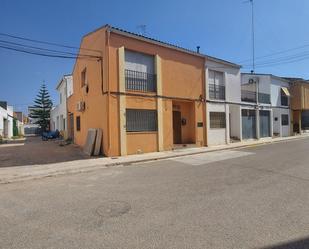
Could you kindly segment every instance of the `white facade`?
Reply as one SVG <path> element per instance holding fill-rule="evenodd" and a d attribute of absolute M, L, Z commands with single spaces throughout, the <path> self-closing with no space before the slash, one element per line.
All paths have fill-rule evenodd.
<path fill-rule="evenodd" d="M 230 143 L 231 138 L 238 140 L 240 139 L 240 110 L 239 105 L 241 101 L 240 94 L 240 66 L 211 58 L 208 58 L 205 65 L 206 69 L 206 116 L 208 121 L 207 124 L 207 145 L 210 146 Z M 213 119 L 219 116 L 225 124 L 224 126 L 216 125 L 217 121 Z"/>
<path fill-rule="evenodd" d="M 0 136 L 6 138 L 11 138 L 13 135 L 13 107 L 11 106 L 6 106 L 6 108 L 4 108 L 0 106 Z"/>
<path fill-rule="evenodd" d="M 57 86 L 56 90 L 58 91 L 59 95 L 59 104 L 56 106 L 51 110 L 51 115 L 50 120 L 51 130 L 58 130 L 63 133 L 65 137 L 67 134 L 67 98 L 73 94 L 73 79 L 71 75 L 65 75 L 61 80 Z"/>
<path fill-rule="evenodd" d="M 252 106 L 256 111 L 256 138 L 279 136 L 290 136 L 290 118 L 291 120 L 289 103 L 290 104 L 289 96 L 286 96 L 287 100 L 286 104 L 281 103 L 282 95 L 285 96 L 285 88 L 288 92 L 289 87 L 289 83 L 287 80 L 268 74 L 253 74 L 245 73 L 241 75 L 242 89 L 249 92 L 252 91 L 256 92 L 256 100 L 251 102 L 250 101 L 243 101 L 243 103 L 246 102 L 248 106 Z M 265 135 L 265 128 L 263 134 L 263 129 L 261 126 L 262 120 L 261 122 L 262 117 L 261 113 L 267 111 L 269 112 L 269 135 Z M 264 117 L 264 129 L 267 118 Z M 244 125 L 242 125 L 242 129 L 244 129 Z M 251 97 L 255 96 L 252 93 Z M 243 110 L 246 107 L 242 107 Z M 244 135 L 243 131 L 242 133 L 243 137 Z M 249 83 L 254 82 L 256 83 Z"/>

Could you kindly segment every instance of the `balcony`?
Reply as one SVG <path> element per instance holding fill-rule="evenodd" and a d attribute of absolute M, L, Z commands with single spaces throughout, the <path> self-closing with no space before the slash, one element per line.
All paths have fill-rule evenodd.
<path fill-rule="evenodd" d="M 209 84 L 209 97 L 210 99 L 221 100 L 225 100 L 225 86 L 223 85 Z"/>
<path fill-rule="evenodd" d="M 260 93 L 259 94 L 259 98 L 258 96 L 259 102 L 260 103 L 269 104 L 271 103 L 270 98 L 270 94 Z"/>
<path fill-rule="evenodd" d="M 256 103 L 257 101 L 257 93 L 255 91 L 241 90 L 241 100 L 245 102 L 249 102 Z M 258 103 L 269 104 L 271 103 L 270 98 L 270 94 L 260 93 L 258 93 Z"/>
<path fill-rule="evenodd" d="M 125 82 L 126 90 L 129 91 L 151 92 L 155 92 L 157 91 L 156 82 L 156 75 L 143 72 L 129 70 L 125 68 Z"/>
<path fill-rule="evenodd" d="M 256 92 L 252 91 L 245 90 L 241 90 L 241 101 L 248 102 L 252 102 L 256 103 Z"/>

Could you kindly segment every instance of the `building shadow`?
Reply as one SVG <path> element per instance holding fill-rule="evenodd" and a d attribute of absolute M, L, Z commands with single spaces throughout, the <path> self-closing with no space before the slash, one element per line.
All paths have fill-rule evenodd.
<path fill-rule="evenodd" d="M 258 249 L 309 249 L 309 237 L 305 238 L 303 238 L 286 242 L 264 247 Z"/>

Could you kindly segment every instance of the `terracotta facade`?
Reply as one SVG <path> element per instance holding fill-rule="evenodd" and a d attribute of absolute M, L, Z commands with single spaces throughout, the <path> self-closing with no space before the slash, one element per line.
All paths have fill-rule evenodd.
<path fill-rule="evenodd" d="M 80 57 L 76 62 L 73 71 L 73 94 L 68 100 L 68 116 L 71 115 L 71 124 L 69 121 L 69 130 L 71 129 L 71 135 L 75 143 L 81 146 L 85 143 L 88 128 L 100 128 L 103 132 L 102 153 L 107 156 L 116 156 L 130 154 L 142 153 L 173 149 L 175 140 L 175 123 L 173 127 L 173 116 L 174 112 L 180 111 L 180 128 L 180 144 L 193 144 L 197 146 L 206 146 L 205 123 L 205 91 L 204 87 L 205 77 L 205 57 L 199 54 L 165 44 L 106 26 L 84 36 L 81 44 Z M 130 91 L 125 88 L 124 61 L 124 54 L 127 50 L 151 56 L 154 58 L 154 73 L 156 77 L 156 92 L 140 91 Z M 158 130 L 153 131 L 126 132 L 126 109 L 153 110 L 157 113 Z M 76 110 L 79 102 L 85 102 L 85 109 L 81 111 Z M 83 58 L 82 54 L 97 56 L 103 58 Z M 80 129 L 78 132 L 76 120 L 80 116 Z M 85 69 L 86 73 L 86 80 L 82 79 L 82 73 Z M 82 81 L 86 81 L 84 87 Z M 89 51 L 89 49 L 98 51 Z"/>

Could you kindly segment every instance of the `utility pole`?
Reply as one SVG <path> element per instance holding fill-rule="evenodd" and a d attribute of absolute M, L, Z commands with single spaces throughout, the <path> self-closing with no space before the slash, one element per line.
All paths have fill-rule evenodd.
<path fill-rule="evenodd" d="M 252 68 L 251 72 L 254 73 L 255 71 L 255 39 L 254 22 L 254 1 L 252 0 L 250 0 L 251 5 L 252 17 L 251 23 L 252 27 Z"/>
<path fill-rule="evenodd" d="M 250 3 L 251 5 L 251 31 L 252 47 L 252 66 L 251 73 L 253 74 L 255 71 L 255 36 L 254 19 L 254 0 L 249 0 L 242 3 Z"/>

